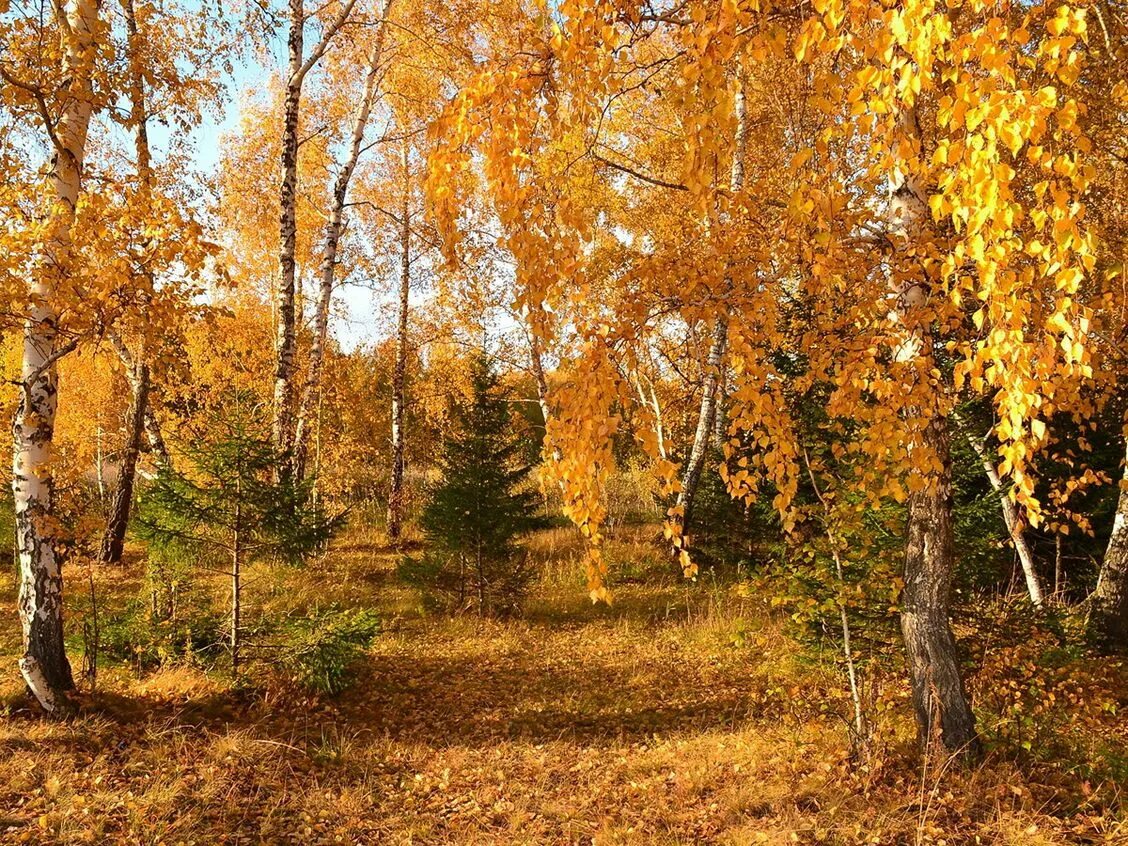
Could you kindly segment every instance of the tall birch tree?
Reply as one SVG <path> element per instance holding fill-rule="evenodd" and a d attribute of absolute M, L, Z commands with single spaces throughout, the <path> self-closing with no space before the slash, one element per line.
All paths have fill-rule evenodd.
<path fill-rule="evenodd" d="M 335 14 L 323 26 L 320 37 L 307 56 L 305 38 L 308 15 L 304 0 L 288 0 L 287 60 L 282 121 L 279 239 L 279 275 L 275 295 L 275 361 L 273 399 L 272 440 L 280 458 L 279 475 L 286 478 L 293 473 L 293 451 L 296 433 L 295 355 L 297 342 L 296 327 L 296 268 L 299 131 L 303 88 L 307 76 L 325 54 L 334 38 L 349 19 L 357 0 L 342 0 Z"/>
<path fill-rule="evenodd" d="M 52 148 L 45 179 L 45 223 L 30 272 L 27 318 L 24 325 L 20 393 L 13 426 L 14 441 L 12 486 L 15 504 L 17 549 L 20 569 L 19 610 L 23 631 L 24 653 L 18 665 L 28 687 L 45 710 L 53 713 L 64 706 L 66 694 L 75 686 L 64 643 L 62 561 L 54 539 L 52 448 L 57 401 L 56 361 L 75 345 L 59 337 L 60 289 L 67 274 L 74 271 L 73 229 L 82 192 L 88 130 L 95 107 L 95 69 L 102 25 L 96 0 L 72 0 L 54 6 L 62 76 L 69 81 L 57 117 L 51 115 L 42 92 L 32 94 L 41 106 L 43 123 Z M 10 86 L 30 88 L 5 68 L 3 78 Z"/>

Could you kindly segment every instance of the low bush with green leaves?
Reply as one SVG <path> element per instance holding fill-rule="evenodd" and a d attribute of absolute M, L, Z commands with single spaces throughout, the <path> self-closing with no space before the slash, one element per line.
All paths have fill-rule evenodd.
<path fill-rule="evenodd" d="M 224 652 L 226 646 L 228 619 L 226 614 L 200 601 L 185 602 L 183 607 L 188 610 L 171 617 L 154 616 L 151 606 L 145 599 L 137 598 L 129 603 L 121 613 L 105 619 L 99 627 L 99 653 L 111 660 L 128 661 L 140 671 L 151 671 L 167 664 L 180 662 L 210 665 Z"/>
<path fill-rule="evenodd" d="M 338 695 L 353 681 L 357 662 L 380 631 L 379 615 L 368 609 L 341 610 L 334 607 L 313 612 L 307 617 L 296 620 L 286 627 L 280 663 L 292 681 L 308 689 L 328 695 Z"/>

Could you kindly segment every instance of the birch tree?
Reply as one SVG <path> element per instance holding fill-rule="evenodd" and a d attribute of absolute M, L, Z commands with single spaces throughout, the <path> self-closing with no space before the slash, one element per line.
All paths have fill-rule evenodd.
<path fill-rule="evenodd" d="M 956 423 L 963 428 L 963 434 L 982 466 L 992 490 L 998 499 L 1004 523 L 1023 572 L 1029 598 L 1035 607 L 1040 607 L 1045 599 L 1040 577 L 1037 572 L 1033 553 L 1027 540 L 1021 516 L 1013 501 L 1011 500 L 995 464 L 985 446 L 985 439 L 978 438 L 975 433 L 968 431 L 961 420 L 956 419 Z"/>
<path fill-rule="evenodd" d="M 394 0 L 385 0 L 377 26 L 374 42 L 369 50 L 362 94 L 354 115 L 346 155 L 332 188 L 328 218 L 323 235 L 319 285 L 307 373 L 297 410 L 294 451 L 297 472 L 299 477 L 304 473 L 309 429 L 313 403 L 320 389 L 332 296 L 336 285 L 339 246 L 344 227 L 349 186 L 361 155 L 366 148 L 364 142 L 373 107 L 377 99 L 385 61 L 384 46 L 387 27 Z"/>
<path fill-rule="evenodd" d="M 718 420 L 722 417 L 719 408 L 724 399 L 720 396 L 728 335 L 728 315 L 722 310 L 714 321 L 703 379 L 701 401 L 693 443 L 687 460 L 676 505 L 681 509 L 680 518 L 682 533 L 691 533 L 694 500 L 711 442 L 715 438 Z M 728 189 L 735 194 L 744 188 L 746 144 L 748 135 L 746 94 L 742 80 L 737 85 L 733 108 L 736 125 Z"/>
<path fill-rule="evenodd" d="M 1110 650 L 1123 650 L 1128 648 L 1128 448 L 1126 448 L 1124 473 L 1120 483 L 1112 530 L 1099 574 L 1097 586 L 1090 600 L 1091 605 L 1088 622 L 1089 633 L 1092 639 L 1103 648 Z"/>
<path fill-rule="evenodd" d="M 303 85 L 308 75 L 326 53 L 333 39 L 349 19 L 357 0 L 342 0 L 335 14 L 323 26 L 320 37 L 307 55 L 305 47 L 305 35 L 308 17 L 304 0 L 288 0 L 287 60 L 282 121 L 279 248 L 279 280 L 275 293 L 275 359 L 273 401 L 272 440 L 280 458 L 279 474 L 283 477 L 291 476 L 293 469 L 293 453 L 296 431 L 296 396 L 294 381 L 296 345 L 296 277 L 297 207 L 299 135 Z"/>
<path fill-rule="evenodd" d="M 387 532 L 391 539 L 398 540 L 401 534 L 403 513 L 403 490 L 405 466 L 404 429 L 404 414 L 408 337 L 409 305 L 412 257 L 411 252 L 411 181 L 408 140 L 402 140 L 401 153 L 402 193 L 399 224 L 400 259 L 397 292 L 395 351 L 392 380 L 391 419 L 391 473 L 387 517 Z"/>
<path fill-rule="evenodd" d="M 60 288 L 64 277 L 74 269 L 72 230 L 83 189 L 82 183 L 88 132 L 95 105 L 94 80 L 101 25 L 96 0 L 74 0 L 54 7 L 63 76 L 70 81 L 57 118 L 50 114 L 42 92 L 32 93 L 41 107 L 43 124 L 52 148 L 45 180 L 45 223 L 30 274 L 27 316 L 24 327 L 20 395 L 13 425 L 14 443 L 12 487 L 15 502 L 17 547 L 20 567 L 19 613 L 23 628 L 24 655 L 18 663 L 25 682 L 44 709 L 54 713 L 64 706 L 66 694 L 75 686 L 64 643 L 62 594 L 63 590 L 62 561 L 54 544 L 53 483 L 51 451 L 57 402 L 56 361 L 76 345 L 59 337 Z M 3 80 L 15 88 L 32 89 L 4 67 Z"/>
<path fill-rule="evenodd" d="M 1028 460 L 1047 433 L 1044 417 L 1057 381 L 1085 374 L 1087 318 L 1074 296 L 1094 260 L 1079 198 L 1090 178 L 1070 87 L 1079 79 L 1084 13 L 1076 8 L 1013 9 L 1006 20 L 981 7 L 956 13 L 929 0 L 878 6 L 863 0 L 823 0 L 785 27 L 758 7 L 691 1 L 666 14 L 644 5 L 570 0 L 557 8 L 550 36 L 533 15 L 514 54 L 484 67 L 444 114 L 445 150 L 428 180 L 429 195 L 450 238 L 457 238 L 458 195 L 447 174 L 475 166 L 469 147 L 482 156 L 518 267 L 519 298 L 538 303 L 546 291 L 572 290 L 582 346 L 556 392 L 558 415 L 549 433 L 561 451 L 566 511 L 592 541 L 589 571 L 594 599 L 606 596 L 599 546 L 606 512 L 601 493 L 614 458 L 607 445 L 625 423 L 618 409 L 634 400 L 616 365 L 651 331 L 656 314 L 678 310 L 689 320 L 727 318 L 732 380 L 725 480 L 732 495 L 751 501 L 768 485 L 785 530 L 793 528 L 800 453 L 782 387 L 781 358 L 806 365 L 795 391 L 818 382 L 832 386 L 825 410 L 854 435 L 861 495 L 907 502 L 909 510 L 901 620 L 921 738 L 959 756 L 975 751 L 975 729 L 947 616 L 952 568 L 950 416 L 954 396 L 964 391 L 993 397 L 1001 476 L 1010 479 L 1016 503 L 1039 519 Z M 650 247 L 606 272 L 594 250 L 573 250 L 574 262 L 558 260 L 562 250 L 597 241 L 613 223 L 634 231 L 639 224 L 614 216 L 623 193 L 646 188 L 687 194 L 682 230 L 709 225 L 712 244 L 688 260 L 648 233 Z M 769 85 L 781 75 L 797 88 L 795 113 L 764 122 L 765 139 L 754 146 L 765 162 L 754 190 L 720 190 L 715 175 L 732 157 L 737 102 L 729 71 L 738 62 Z M 639 109 L 681 143 L 668 150 L 615 121 Z M 801 297 L 812 304 L 804 326 L 787 337 L 780 310 Z M 640 432 L 666 489 L 677 489 L 675 471 L 657 456 L 656 436 Z M 626 181 L 599 196 L 588 188 L 600 167 L 612 167 Z M 697 573 L 682 541 L 679 545 L 687 576 Z M 939 365 L 956 360 L 950 377 Z M 723 211 L 736 223 L 720 228 Z"/>
<path fill-rule="evenodd" d="M 143 348 L 136 357 L 130 354 L 119 334 L 114 332 L 113 339 L 125 366 L 132 394 L 132 402 L 127 418 L 126 444 L 119 460 L 117 486 L 111 499 L 99 556 L 104 564 L 116 564 L 121 560 L 132 501 L 136 470 L 147 420 L 154 419 L 150 431 L 155 430 L 155 421 L 149 402 L 150 372 Z M 143 202 L 151 196 L 153 178 L 148 136 L 148 119 L 141 40 L 133 0 L 121 0 L 126 27 L 128 90 L 131 108 L 127 123 L 133 134 L 137 181 Z M 149 285 L 154 284 L 150 274 Z"/>

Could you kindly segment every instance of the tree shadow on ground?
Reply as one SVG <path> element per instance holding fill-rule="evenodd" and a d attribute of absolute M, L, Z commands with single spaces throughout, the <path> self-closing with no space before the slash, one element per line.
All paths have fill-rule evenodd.
<path fill-rule="evenodd" d="M 546 647 L 496 656 L 383 655 L 374 657 L 352 689 L 337 704 L 344 721 L 393 738 L 440 747 L 455 745 L 485 746 L 516 739 L 537 743 L 563 739 L 593 745 L 629 742 L 672 732 L 730 729 L 753 716 L 764 717 L 764 699 L 760 683 L 749 674 L 726 676 L 671 655 L 655 660 L 576 660 L 560 652 L 565 643 L 549 643 Z"/>

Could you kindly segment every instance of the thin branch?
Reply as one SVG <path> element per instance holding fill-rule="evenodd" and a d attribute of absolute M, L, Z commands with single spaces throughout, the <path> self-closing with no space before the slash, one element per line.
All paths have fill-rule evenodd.
<path fill-rule="evenodd" d="M 682 191 L 688 191 L 688 187 L 683 184 L 670 182 L 650 176 L 632 168 L 604 157 L 593 150 L 591 154 L 594 159 L 611 168 L 633 177 L 641 181 L 660 187 Z"/>
<path fill-rule="evenodd" d="M 13 76 L 0 64 L 0 77 L 13 86 L 31 95 L 35 101 L 49 138 L 53 146 L 60 155 L 67 155 L 68 151 L 63 147 L 54 130 L 54 124 L 50 116 L 45 97 L 41 89 L 33 85 L 24 82 Z"/>
<path fill-rule="evenodd" d="M 296 81 L 300 82 L 320 59 L 324 56 L 331 40 L 346 22 L 357 0 L 347 0 L 337 17 L 333 21 L 324 31 L 318 45 L 302 65 L 298 72 Z M 299 25 L 304 25 L 304 20 L 299 23 Z"/>

